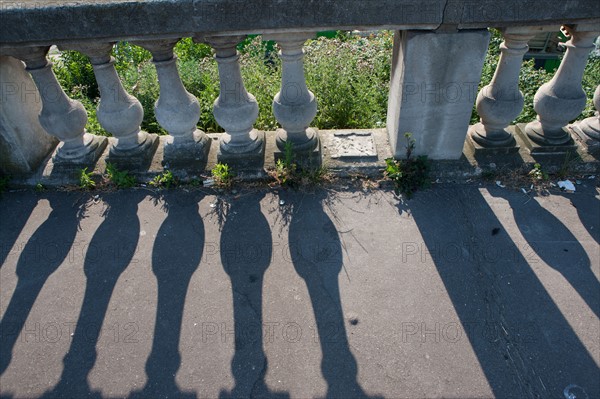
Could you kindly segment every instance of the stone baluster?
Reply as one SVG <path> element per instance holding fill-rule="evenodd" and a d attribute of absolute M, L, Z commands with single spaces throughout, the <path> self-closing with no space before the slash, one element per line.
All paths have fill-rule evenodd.
<path fill-rule="evenodd" d="M 584 120 L 578 123 L 573 126 L 576 132 L 580 133 L 581 132 L 580 136 L 585 139 L 590 138 L 594 140 L 585 140 L 589 142 L 587 143 L 592 143 L 596 145 L 600 145 L 600 84 L 594 92 L 593 101 L 596 111 L 595 115 Z"/>
<path fill-rule="evenodd" d="M 308 127 L 317 113 L 317 102 L 313 93 L 307 89 L 303 61 L 304 55 L 303 44 L 315 34 L 309 33 L 285 33 L 265 35 L 265 40 L 275 40 L 281 48 L 280 55 L 282 62 L 282 83 L 280 92 L 276 94 L 273 103 L 273 111 L 276 118 L 283 128 L 278 130 L 276 140 L 279 150 L 284 151 L 287 142 L 292 143 L 294 151 L 299 153 L 310 152 L 318 148 L 319 140 L 317 130 Z"/>
<path fill-rule="evenodd" d="M 70 49 L 78 51 L 88 56 L 92 64 L 98 85 L 101 97 L 97 112 L 97 117 L 100 125 L 116 139 L 109 147 L 108 161 L 127 168 L 144 167 L 148 165 L 158 145 L 158 136 L 141 130 L 140 126 L 143 120 L 144 114 L 143 108 L 138 99 L 125 91 L 114 66 L 115 61 L 111 54 L 113 43 L 86 43 L 66 46 Z"/>
<path fill-rule="evenodd" d="M 477 97 L 476 105 L 478 113 L 481 117 L 480 122 L 470 127 L 469 134 L 474 141 L 484 147 L 514 147 L 516 143 L 512 133 L 506 129 L 509 125 L 522 111 L 524 104 L 524 98 L 519 89 L 519 76 L 524 56 L 529 48 L 527 43 L 536 34 L 532 28 L 508 28 L 503 31 L 504 40 L 500 47 L 501 55 L 494 75 L 490 84 L 481 89 Z"/>
<path fill-rule="evenodd" d="M 203 169 L 207 161 L 210 144 L 210 140 L 205 133 L 197 128 L 197 124 L 200 118 L 200 107 L 198 99 L 186 90 L 181 80 L 177 66 L 177 58 L 172 51 L 178 40 L 169 40 L 141 41 L 136 43 L 152 53 L 160 87 L 160 94 L 155 106 L 155 113 L 157 121 L 169 134 L 164 147 L 164 164 L 168 166 L 179 166 L 196 169 Z"/>
<path fill-rule="evenodd" d="M 568 144 L 571 139 L 566 126 L 569 122 L 579 116 L 586 104 L 586 95 L 581 86 L 584 70 L 590 53 L 594 48 L 594 42 L 599 33 L 597 26 L 578 26 L 574 27 L 562 27 L 571 38 L 566 44 L 567 49 L 560 66 L 552 79 L 540 87 L 534 98 L 534 109 L 538 115 L 537 120 L 526 125 L 524 131 L 531 140 L 542 146 L 552 146 Z"/>
<path fill-rule="evenodd" d="M 40 124 L 49 134 L 56 137 L 61 141 L 52 159 L 55 164 L 94 165 L 107 145 L 107 138 L 86 133 L 87 115 L 86 110 L 80 102 L 69 98 L 62 89 L 52 69 L 52 64 L 47 58 L 48 47 L 33 47 L 31 48 L 18 48 L 5 51 L 6 53 L 24 61 L 26 65 L 26 69 L 31 75 L 39 91 L 42 103 L 42 109 L 39 115 Z"/>
<path fill-rule="evenodd" d="M 239 62 L 239 55 L 236 47 L 239 42 L 243 40 L 245 36 L 212 36 L 204 39 L 215 49 L 215 58 L 218 64 L 220 79 L 220 95 L 216 100 L 213 107 L 215 119 L 220 126 L 224 128 L 225 132 L 220 139 L 219 159 L 224 162 L 234 162 L 237 158 L 241 161 L 254 163 L 256 168 L 261 168 L 264 161 L 264 132 L 260 132 L 252 127 L 258 116 L 259 110 L 256 98 L 246 90 L 242 78 Z"/>

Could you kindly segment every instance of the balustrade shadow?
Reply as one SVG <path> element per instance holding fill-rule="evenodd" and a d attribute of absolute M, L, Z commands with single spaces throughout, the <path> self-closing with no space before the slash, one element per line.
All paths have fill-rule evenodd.
<path fill-rule="evenodd" d="M 36 300 L 47 280 L 67 258 L 71 250 L 79 225 L 79 221 L 85 210 L 85 205 L 73 200 L 72 196 L 57 195 L 49 194 L 47 198 L 52 209 L 46 220 L 35 231 L 24 246 L 17 261 L 16 272 L 18 278 L 16 287 L 6 310 L 0 323 L 0 375 L 4 373 L 11 362 L 13 348 L 21 333 L 30 312 Z"/>
<path fill-rule="evenodd" d="M 505 231 L 489 205 L 476 187 L 458 188 L 439 188 L 418 194 L 406 207 L 399 206 L 401 212 L 409 209 L 422 235 L 424 243 L 403 243 L 404 247 L 411 245 L 411 251 L 405 252 L 402 262 L 412 263 L 432 259 L 445 286 L 463 327 L 461 332 L 469 341 L 495 397 L 563 397 L 565 388 L 571 385 L 571 390 L 584 389 L 590 398 L 600 396 L 599 369 L 596 363 L 532 269 L 536 254 L 529 253 L 526 245 L 517 245 Z M 539 217 L 542 223 L 549 223 L 548 229 L 561 229 L 540 207 L 533 205 L 518 211 L 516 222 L 521 225 Z M 506 192 L 505 196 L 512 204 L 522 200 L 522 194 Z M 546 258 L 547 247 L 541 247 L 537 253 Z M 558 232 L 559 236 L 564 240 L 566 232 Z M 578 265 L 575 269 L 579 270 L 590 265 Z M 594 311 L 598 314 L 596 302 Z M 457 342 L 453 335 L 451 342 Z"/>
<path fill-rule="evenodd" d="M 567 227 L 550 212 L 543 207 L 533 198 L 525 201 L 523 196 L 517 195 L 506 190 L 492 188 L 488 191 L 495 197 L 502 198 L 508 202 L 513 212 L 514 218 L 521 233 L 527 241 L 532 251 L 545 263 L 560 273 L 577 292 L 595 314 L 600 318 L 600 283 L 591 268 L 591 262 L 585 250 Z"/>
<path fill-rule="evenodd" d="M 296 206 L 292 203 L 291 219 L 289 225 L 289 245 L 292 262 L 297 273 L 305 281 L 309 294 L 316 321 L 322 355 L 321 370 L 327 385 L 327 398 L 368 398 L 357 380 L 358 365 L 349 345 L 345 325 L 338 280 L 338 276 L 343 267 L 342 244 L 336 227 L 331 219 L 324 211 L 324 202 L 327 198 L 326 192 L 319 191 L 314 194 L 303 196 Z"/>
<path fill-rule="evenodd" d="M 168 213 L 157 234 L 152 253 L 152 270 L 156 277 L 158 286 L 158 297 L 152 349 L 146 364 L 147 384 L 139 391 L 133 392 L 131 397 L 138 398 L 168 397 L 177 398 L 196 398 L 196 393 L 183 391 L 177 386 L 176 375 L 181 365 L 181 355 L 179 348 L 184 307 L 190 281 L 194 273 L 200 265 L 205 243 L 205 233 L 204 224 L 199 214 L 198 204 L 202 198 L 202 193 L 174 191 L 168 192 L 161 197 L 164 208 Z"/>
<path fill-rule="evenodd" d="M 233 301 L 234 329 L 234 355 L 230 363 L 235 385 L 230 392 L 222 390 L 219 396 L 223 398 L 261 397 L 270 398 L 289 398 L 289 393 L 271 391 L 264 380 L 269 367 L 263 346 L 263 334 L 262 301 L 264 275 L 271 263 L 273 248 L 271 230 L 267 221 L 261 210 L 260 203 L 264 193 L 251 194 L 242 201 L 231 202 L 225 216 L 220 239 L 220 255 L 222 264 L 231 281 Z"/>
<path fill-rule="evenodd" d="M 65 397 L 75 398 L 82 397 L 101 397 L 100 393 L 91 389 L 88 382 L 88 376 L 94 365 L 97 357 L 96 347 L 101 331 L 102 326 L 112 294 L 118 279 L 134 259 L 140 234 L 140 225 L 137 213 L 138 205 L 146 196 L 143 192 L 133 190 L 110 194 L 102 198 L 106 208 L 104 214 L 105 218 L 92 237 L 86 252 L 83 266 L 86 279 L 85 292 L 82 305 L 69 350 L 63 360 L 64 367 L 59 381 L 55 387 L 43 396 L 48 398 Z"/>
<path fill-rule="evenodd" d="M 600 196 L 595 190 L 595 188 L 588 189 L 577 186 L 577 192 L 573 193 L 562 193 L 562 195 L 570 201 L 572 206 L 576 209 L 581 223 L 587 230 L 589 234 L 596 242 L 600 244 Z"/>
<path fill-rule="evenodd" d="M 2 221 L 0 232 L 0 268 L 2 268 L 6 259 L 11 252 L 23 228 L 27 222 L 33 210 L 36 206 L 40 198 L 28 194 L 20 195 L 11 198 L 11 202 L 6 201 L 2 201 L 2 196 L 0 196 L 0 221 Z"/>

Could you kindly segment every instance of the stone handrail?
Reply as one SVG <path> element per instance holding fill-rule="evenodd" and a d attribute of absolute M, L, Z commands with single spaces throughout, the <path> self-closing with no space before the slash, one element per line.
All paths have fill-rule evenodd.
<path fill-rule="evenodd" d="M 244 88 L 236 46 L 248 34 L 259 34 L 278 43 L 282 60 L 282 88 L 273 101 L 273 112 L 282 128 L 277 131 L 276 145 L 282 152 L 287 142 L 310 159 L 320 161 L 321 149 L 318 131 L 309 127 L 317 112 L 318 93 L 312 93 L 305 84 L 302 45 L 318 31 L 338 29 L 392 29 L 396 31 L 388 111 L 387 128 L 393 155 L 400 158 L 404 152 L 403 132 L 411 131 L 417 141 L 417 152 L 438 159 L 458 159 L 466 138 L 476 150 L 499 149 L 508 153 L 516 149 L 515 132 L 520 135 L 531 151 L 565 151 L 574 146 L 571 134 L 579 134 L 594 145 L 600 130 L 597 116 L 572 126 L 567 124 L 585 108 L 586 98 L 581 88 L 582 73 L 600 30 L 600 3 L 593 0 L 550 1 L 374 0 L 154 0 L 150 1 L 98 0 L 87 2 L 41 0 L 1 1 L 0 6 L 0 77 L 3 87 L 0 115 L 0 151 L 2 170 L 14 173 L 31 173 L 60 140 L 52 159 L 56 165 L 93 165 L 109 145 L 107 159 L 130 169 L 146 167 L 159 145 L 164 145 L 164 164 L 174 168 L 206 163 L 210 145 L 209 137 L 196 128 L 200 110 L 198 100 L 187 92 L 180 79 L 172 49 L 181 36 L 209 43 L 215 50 L 221 82 L 221 93 L 214 105 L 215 120 L 227 131 L 220 138 L 218 160 L 261 171 L 265 152 L 265 134 L 252 128 L 259 112 L 255 97 Z M 124 91 L 113 65 L 111 51 L 115 41 L 129 40 L 152 52 L 161 90 L 155 109 L 157 120 L 170 135 L 165 142 L 139 129 L 144 113 L 138 100 Z M 509 130 L 509 125 L 525 106 L 518 85 L 520 66 L 529 41 L 537 33 L 557 30 L 561 25 L 570 37 L 564 59 L 551 81 L 539 88 L 535 103 L 538 120 Z M 99 122 L 116 140 L 91 135 L 84 130 L 87 118 L 84 106 L 66 96 L 53 73 L 46 53 L 51 45 L 82 52 L 90 57 L 102 97 L 97 113 Z M 475 95 L 489 41 L 488 27 L 500 28 L 504 36 L 498 68 L 491 83 Z M 25 87 L 32 77 L 38 90 L 42 105 L 12 98 L 14 86 Z M 482 119 L 478 124 L 468 127 L 474 102 Z M 598 89 L 593 101 L 598 109 Z"/>
<path fill-rule="evenodd" d="M 560 25 L 567 23 L 597 23 L 600 16 L 600 4 L 592 0 L 510 0 L 260 0 L 160 0 L 142 1 L 120 0 L 69 1 L 61 0 L 31 0 L 11 1 L 3 0 L 0 4 L 0 46 L 59 44 L 64 41 L 102 39 L 107 41 L 128 40 L 135 38 L 176 38 L 213 33 L 237 35 L 242 34 L 260 34 L 278 32 L 282 30 L 315 32 L 324 30 L 381 29 L 400 30 L 481 29 L 493 27 Z"/>

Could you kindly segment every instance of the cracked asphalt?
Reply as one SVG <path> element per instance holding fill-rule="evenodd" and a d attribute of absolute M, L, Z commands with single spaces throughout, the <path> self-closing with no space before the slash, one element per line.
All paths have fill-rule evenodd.
<path fill-rule="evenodd" d="M 0 395 L 4 398 L 115 398 L 128 397 L 151 398 L 266 398 L 414 398 L 418 397 L 523 398 L 600 397 L 600 196 L 596 181 L 585 181 L 571 194 L 554 191 L 544 196 L 490 185 L 438 184 L 405 203 L 386 190 L 363 192 L 350 187 L 306 192 L 239 189 L 239 193 L 217 196 L 212 192 L 180 189 L 158 192 L 142 189 L 105 193 L 18 191 L 4 193 L 0 201 Z"/>

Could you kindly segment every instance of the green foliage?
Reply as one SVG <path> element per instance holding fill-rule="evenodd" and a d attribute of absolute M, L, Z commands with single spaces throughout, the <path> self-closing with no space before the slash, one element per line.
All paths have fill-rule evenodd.
<path fill-rule="evenodd" d="M 322 129 L 363 128 L 385 127 L 390 76 L 393 41 L 393 32 L 384 31 L 369 38 L 358 37 L 353 35 L 343 40 L 322 38 L 309 42 L 306 47 L 305 68 L 308 88 L 318 97 L 319 111 L 312 125 Z"/>
<path fill-rule="evenodd" d="M 45 187 L 41 182 L 37 182 L 35 186 L 35 191 L 37 192 L 41 192 L 45 191 L 46 188 Z"/>
<path fill-rule="evenodd" d="M 170 189 L 173 185 L 173 187 L 177 185 L 177 180 L 170 170 L 168 170 L 156 176 L 155 176 L 153 180 L 148 183 L 152 186 L 159 188 L 163 188 Z"/>
<path fill-rule="evenodd" d="M 181 61 L 197 61 L 204 58 L 212 57 L 212 49 L 209 45 L 201 43 L 202 44 L 194 43 L 192 38 L 184 38 L 178 42 L 174 49 L 174 52 Z"/>
<path fill-rule="evenodd" d="M 117 169 L 115 165 L 111 163 L 107 163 L 106 168 L 106 174 L 109 180 L 118 188 L 129 188 L 135 186 L 136 182 L 136 178 L 132 176 L 126 171 L 121 171 Z"/>
<path fill-rule="evenodd" d="M 269 173 L 275 179 L 275 183 L 283 187 L 289 187 L 296 188 L 300 186 L 306 186 L 317 185 L 325 181 L 328 176 L 327 168 L 323 166 L 317 167 L 312 167 L 308 166 L 302 167 L 296 162 L 296 155 L 291 142 L 286 142 L 284 150 L 283 157 L 277 160 L 274 170 Z"/>
<path fill-rule="evenodd" d="M 213 168 L 211 172 L 213 178 L 217 187 L 226 188 L 230 188 L 233 183 L 234 174 L 230 168 L 229 165 L 221 163 L 217 163 Z"/>
<path fill-rule="evenodd" d="M 386 159 L 386 168 L 384 174 L 385 177 L 393 181 L 394 185 L 394 190 L 397 195 L 403 194 L 410 199 L 416 191 L 422 188 L 428 187 L 430 184 L 429 171 L 430 173 L 430 163 L 426 156 L 420 156 L 413 159 L 412 154 L 415 148 L 415 141 L 412 137 L 412 133 L 405 133 L 405 137 L 407 141 L 406 152 L 406 160 L 396 160 L 392 158 Z"/>
<path fill-rule="evenodd" d="M 296 175 L 298 167 L 294 160 L 293 144 L 289 141 L 285 143 L 284 154 L 283 158 L 277 159 L 276 167 L 273 176 L 276 180 L 281 186 L 293 186 L 297 181 Z"/>
<path fill-rule="evenodd" d="M 548 175 L 542 168 L 541 164 L 537 163 L 536 163 L 533 168 L 528 174 L 531 179 L 535 182 L 548 180 L 549 176 Z"/>
<path fill-rule="evenodd" d="M 87 190 L 95 188 L 96 184 L 95 182 L 92 178 L 93 172 L 87 172 L 88 167 L 81 169 L 79 172 L 79 187 L 82 189 Z"/>

